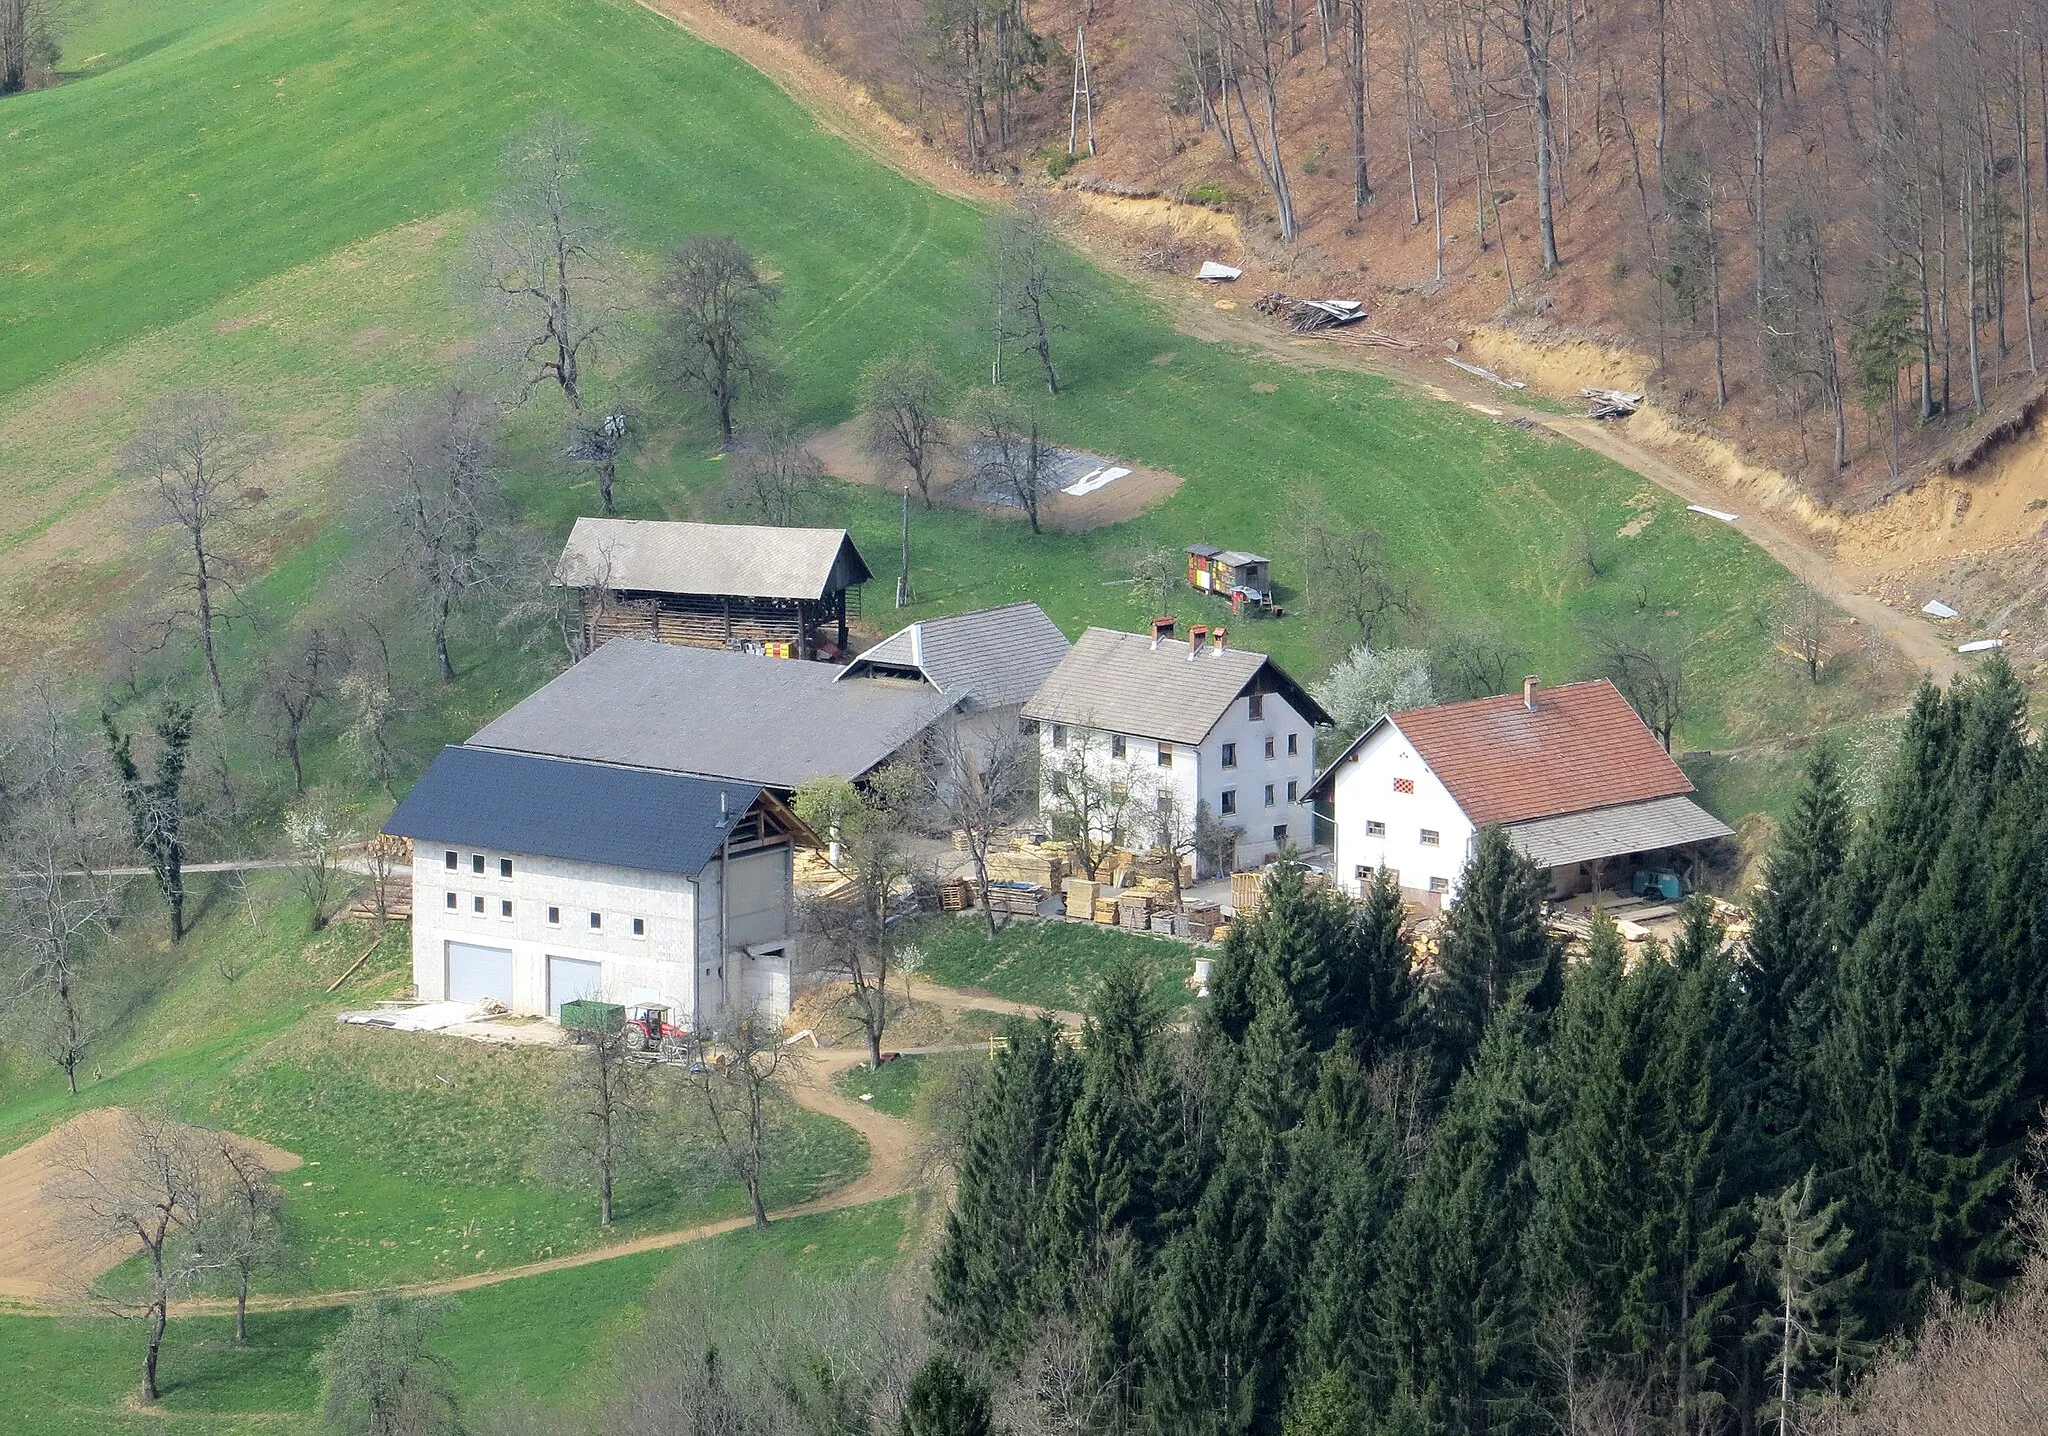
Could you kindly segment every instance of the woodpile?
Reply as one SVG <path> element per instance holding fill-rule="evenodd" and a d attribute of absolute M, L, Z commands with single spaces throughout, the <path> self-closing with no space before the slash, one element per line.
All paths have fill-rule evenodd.
<path fill-rule="evenodd" d="M 1578 393 L 1590 402 L 1586 417 L 1597 420 L 1624 418 L 1633 415 L 1645 400 L 1645 394 L 1585 386 Z"/>
<path fill-rule="evenodd" d="M 1056 890 L 1066 874 L 1067 866 L 1061 855 L 1050 847 L 1024 847 L 991 851 L 987 865 L 990 878 L 999 881 L 1034 885 L 1049 891 Z"/>
<path fill-rule="evenodd" d="M 1315 337 L 1333 343 L 1357 347 L 1392 349 L 1403 352 L 1413 352 L 1421 348 L 1417 342 L 1376 330 L 1348 330 L 1341 333 L 1327 332 L 1317 333 Z"/>
<path fill-rule="evenodd" d="M 1298 299 L 1279 291 L 1271 291 L 1259 297 L 1254 306 L 1261 313 L 1283 320 L 1293 332 L 1306 334 L 1325 329 L 1358 323 L 1367 316 L 1361 301 L 1350 299 Z"/>
<path fill-rule="evenodd" d="M 1045 886 L 1014 881 L 1003 881 L 990 883 L 989 900 L 989 911 L 1022 916 L 1037 916 L 1050 891 Z"/>
<path fill-rule="evenodd" d="M 974 886 L 968 879 L 956 877 L 942 881 L 939 885 L 939 904 L 942 912 L 960 912 L 972 907 L 974 903 Z"/>

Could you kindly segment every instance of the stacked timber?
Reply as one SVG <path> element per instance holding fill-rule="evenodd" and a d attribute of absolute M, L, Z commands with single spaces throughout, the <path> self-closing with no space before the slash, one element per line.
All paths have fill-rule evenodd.
<path fill-rule="evenodd" d="M 1127 893 L 1120 896 L 1117 901 L 1118 916 L 1116 924 L 1127 929 L 1141 931 L 1149 930 L 1152 902 L 1151 896 L 1143 893 Z"/>
<path fill-rule="evenodd" d="M 1066 872 L 1066 864 L 1058 854 L 1044 848 L 1012 848 L 990 852 L 987 865 L 990 877 L 1004 882 L 1030 884 L 1049 891 L 1057 889 Z"/>
<path fill-rule="evenodd" d="M 1067 877 L 1063 889 L 1065 914 L 1068 918 L 1093 922 L 1101 887 L 1099 883 L 1080 877 Z"/>
<path fill-rule="evenodd" d="M 1025 916 L 1037 916 L 1049 892 L 1045 886 L 1017 881 L 991 881 L 989 893 L 990 911 Z"/>

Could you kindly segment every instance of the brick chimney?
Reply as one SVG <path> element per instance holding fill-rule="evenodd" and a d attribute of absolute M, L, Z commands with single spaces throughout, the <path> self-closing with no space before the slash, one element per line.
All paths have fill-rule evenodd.
<path fill-rule="evenodd" d="M 1178 621 L 1172 616 L 1159 616 L 1152 621 L 1152 648 L 1155 652 L 1164 640 L 1172 638 Z"/>
<path fill-rule="evenodd" d="M 1198 657 L 1208 636 L 1209 631 L 1206 625 L 1197 624 L 1190 628 L 1188 660 L 1192 662 Z"/>
<path fill-rule="evenodd" d="M 1227 629 L 1219 625 L 1213 631 L 1211 636 L 1212 642 L 1212 652 L 1219 656 L 1225 652 L 1225 644 Z"/>
<path fill-rule="evenodd" d="M 1537 695 L 1540 684 L 1539 675 L 1530 675 L 1524 678 L 1523 689 L 1523 700 L 1525 708 L 1532 713 L 1537 710 Z"/>

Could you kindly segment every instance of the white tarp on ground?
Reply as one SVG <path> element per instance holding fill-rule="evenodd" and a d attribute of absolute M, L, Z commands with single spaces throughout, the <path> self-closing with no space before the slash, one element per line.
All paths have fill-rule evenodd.
<path fill-rule="evenodd" d="M 1964 643 L 1957 648 L 1958 653 L 1967 654 L 1983 652 L 2000 649 L 2005 645 L 2002 639 L 1986 639 Z"/>
<path fill-rule="evenodd" d="M 339 1014 L 338 1021 L 343 1024 L 378 1026 L 404 1031 L 436 1031 L 496 1014 L 485 1010 L 487 1005 L 461 1002 L 433 1002 L 409 1007 L 346 1011 Z"/>
<path fill-rule="evenodd" d="M 1130 468 L 1111 466 L 1093 470 L 1074 483 L 1062 488 L 1061 493 L 1080 498 L 1132 473 Z"/>
<path fill-rule="evenodd" d="M 1696 504 L 1687 505 L 1688 511 L 1701 514 L 1731 524 L 1737 522 L 1739 515 Z"/>
<path fill-rule="evenodd" d="M 1205 260 L 1198 271 L 1197 278 L 1202 280 L 1217 281 L 1233 281 L 1241 277 L 1243 272 L 1240 268 L 1225 265 L 1212 260 Z"/>
<path fill-rule="evenodd" d="M 1940 619 L 1947 619 L 1957 617 L 1958 611 L 1939 600 L 1930 599 L 1921 609 L 1921 613 Z"/>

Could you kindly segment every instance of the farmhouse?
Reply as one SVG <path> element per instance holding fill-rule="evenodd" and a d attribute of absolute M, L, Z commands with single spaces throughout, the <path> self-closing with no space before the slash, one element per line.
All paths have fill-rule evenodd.
<path fill-rule="evenodd" d="M 1191 815 L 1203 805 L 1239 834 L 1235 866 L 1260 865 L 1287 843 L 1306 846 L 1312 837 L 1310 812 L 1299 804 L 1314 776 L 1314 728 L 1333 721 L 1311 695 L 1265 655 L 1227 647 L 1224 630 L 1194 626 L 1186 642 L 1174 637 L 1174 619 L 1161 618 L 1151 637 L 1090 627 L 1022 710 L 1022 717 L 1039 723 L 1042 772 L 1051 775 L 1063 765 L 1084 764 L 1130 794 L 1133 825 L 1143 832 L 1150 812 L 1166 806 Z"/>
<path fill-rule="evenodd" d="M 579 590 L 582 650 L 587 652 L 615 637 L 640 637 L 670 644 L 743 651 L 781 658 L 841 657 L 848 649 L 849 592 L 857 615 L 859 586 L 873 576 L 844 530 L 621 520 L 579 517 L 555 569 L 554 584 Z"/>
<path fill-rule="evenodd" d="M 1681 864 L 1698 844 L 1729 835 L 1731 830 L 1692 801 L 1693 786 L 1616 688 L 1605 679 L 1545 689 L 1532 676 L 1519 693 L 1389 714 L 1367 729 L 1315 781 L 1311 795 L 1331 801 L 1336 825 L 1336 873 L 1344 890 L 1362 895 L 1377 870 L 1391 870 L 1408 896 L 1436 905 L 1452 897 L 1479 827 L 1499 823 L 1526 854 L 1550 872 L 1553 896 L 1598 890 L 1640 868 L 1665 869 Z"/>
<path fill-rule="evenodd" d="M 1029 601 L 916 622 L 855 657 L 837 676 L 842 683 L 880 676 L 919 681 L 954 701 L 962 722 L 970 728 L 1018 718 L 1021 708 L 1061 663 L 1071 649 L 1067 639 L 1038 605 Z"/>
<path fill-rule="evenodd" d="M 514 1013 L 558 1016 L 562 1003 L 584 997 L 669 1006 L 673 1020 L 696 1029 L 730 1008 L 786 1015 L 790 1002 L 792 846 L 816 841 L 775 795 L 756 785 L 467 746 L 446 747 L 395 811 L 384 831 L 413 839 L 413 969 L 422 999 L 502 1003 Z"/>
<path fill-rule="evenodd" d="M 898 754 L 954 708 L 957 700 L 919 679 L 873 674 L 841 682 L 842 669 L 824 664 L 776 662 L 749 655 L 621 638 L 607 643 L 476 733 L 467 746 L 759 785 L 784 797 L 804 782 L 827 775 L 857 780 Z"/>

